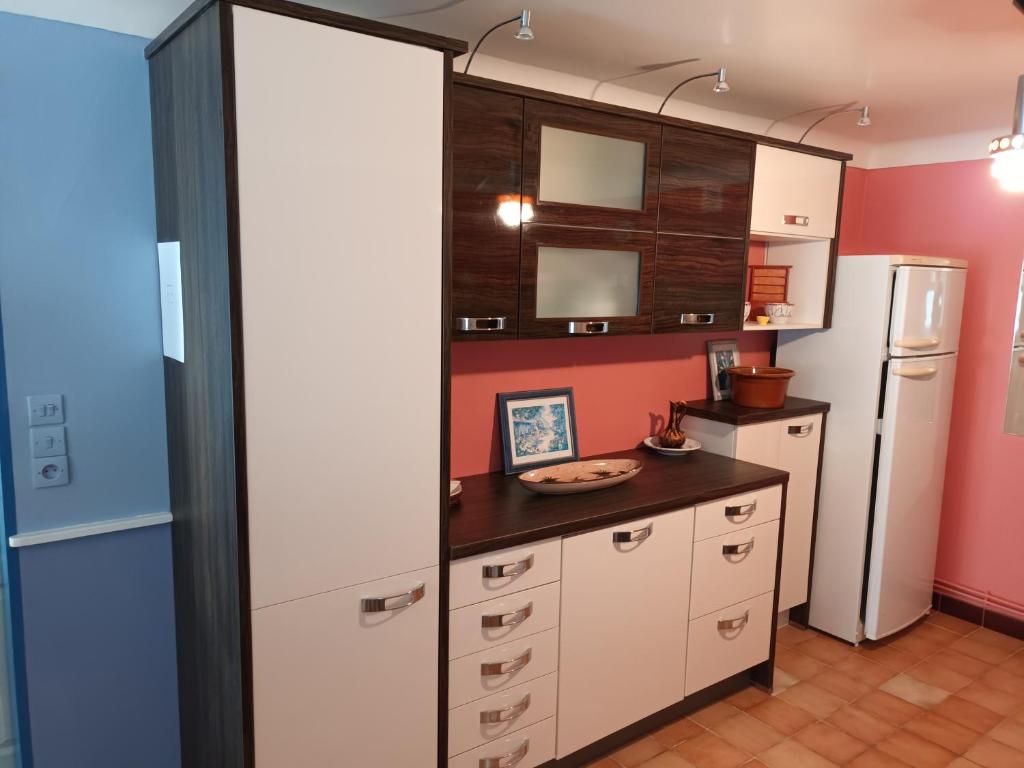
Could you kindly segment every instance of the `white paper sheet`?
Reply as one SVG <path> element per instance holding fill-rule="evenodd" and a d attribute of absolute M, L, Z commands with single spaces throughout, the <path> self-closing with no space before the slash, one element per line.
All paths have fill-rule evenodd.
<path fill-rule="evenodd" d="M 185 353 L 182 288 L 181 281 L 180 242 L 158 242 L 159 275 L 161 287 L 161 304 L 163 339 L 163 352 L 165 356 L 184 363 Z"/>

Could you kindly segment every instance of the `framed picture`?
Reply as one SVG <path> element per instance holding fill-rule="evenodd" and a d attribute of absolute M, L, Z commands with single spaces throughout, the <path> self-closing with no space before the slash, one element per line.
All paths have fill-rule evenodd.
<path fill-rule="evenodd" d="M 504 470 L 507 475 L 548 465 L 577 460 L 579 455 L 572 388 L 564 388 L 497 394 L 504 451 Z"/>
<path fill-rule="evenodd" d="M 740 359 L 736 340 L 708 341 L 708 355 L 713 399 L 717 401 L 731 399 L 731 381 L 729 375 L 725 372 L 728 368 L 740 365 Z"/>

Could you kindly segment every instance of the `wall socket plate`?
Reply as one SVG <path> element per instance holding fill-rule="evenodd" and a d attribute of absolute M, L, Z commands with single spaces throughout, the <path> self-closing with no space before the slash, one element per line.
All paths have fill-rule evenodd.
<path fill-rule="evenodd" d="M 47 427 L 37 427 L 30 429 L 31 458 L 42 458 L 67 455 L 66 442 L 66 431 L 64 426 L 49 426 Z"/>
<path fill-rule="evenodd" d="M 37 426 L 64 423 L 63 395 L 55 395 L 44 395 L 28 396 L 29 426 Z"/>
<path fill-rule="evenodd" d="M 67 485 L 69 481 L 68 460 L 66 456 L 32 459 L 32 479 L 34 488 L 43 488 Z"/>

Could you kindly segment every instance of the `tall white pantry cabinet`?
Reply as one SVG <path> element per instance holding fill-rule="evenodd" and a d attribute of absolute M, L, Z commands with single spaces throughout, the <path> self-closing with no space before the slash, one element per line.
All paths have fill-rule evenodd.
<path fill-rule="evenodd" d="M 196 3 L 149 47 L 159 241 L 179 243 L 185 359 L 165 359 L 175 570 L 182 761 L 191 768 L 359 766 L 363 768 L 418 768 L 437 764 L 443 509 L 447 509 L 448 282 L 448 95 L 452 56 L 466 50 L 463 43 L 278 0 Z M 395 444 L 415 446 L 411 460 L 398 460 Z"/>

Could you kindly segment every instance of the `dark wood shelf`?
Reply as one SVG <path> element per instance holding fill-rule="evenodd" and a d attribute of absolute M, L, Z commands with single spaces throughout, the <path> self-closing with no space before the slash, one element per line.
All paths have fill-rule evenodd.
<path fill-rule="evenodd" d="M 826 413 L 830 410 L 830 403 L 795 397 L 788 397 L 781 408 L 773 409 L 754 408 L 738 405 L 730 400 L 717 401 L 709 400 L 691 401 L 687 402 L 687 416 L 691 416 L 739 426 L 780 420 L 813 414 Z"/>
<path fill-rule="evenodd" d="M 641 460 L 645 466 L 636 477 L 620 485 L 596 491 L 566 495 L 543 495 L 526 490 L 515 475 L 492 473 L 463 478 L 462 503 L 453 508 L 450 516 L 449 545 L 452 559 L 460 558 L 605 526 L 618 522 L 681 508 L 789 481 L 787 472 L 700 451 L 684 457 L 665 457 L 646 450 L 628 450 L 603 455 L 599 458 L 632 458 Z"/>

